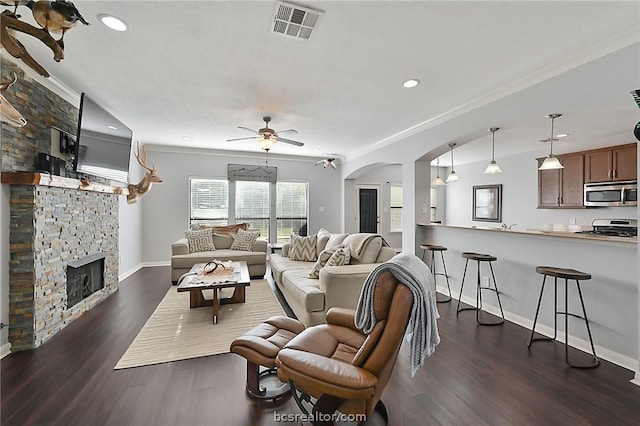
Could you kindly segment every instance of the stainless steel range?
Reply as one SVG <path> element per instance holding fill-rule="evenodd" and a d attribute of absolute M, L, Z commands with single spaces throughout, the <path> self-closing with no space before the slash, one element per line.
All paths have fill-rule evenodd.
<path fill-rule="evenodd" d="M 633 219 L 595 219 L 592 223 L 593 229 L 589 231 L 583 231 L 578 233 L 607 236 L 626 237 L 633 237 L 637 236 L 637 220 Z"/>

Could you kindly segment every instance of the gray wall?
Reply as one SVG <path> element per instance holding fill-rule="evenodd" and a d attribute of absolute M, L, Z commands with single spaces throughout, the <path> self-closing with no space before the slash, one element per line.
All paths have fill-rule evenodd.
<path fill-rule="evenodd" d="M 227 167 L 228 163 L 237 164 L 264 165 L 266 156 L 262 153 L 241 153 L 192 150 L 185 152 L 174 152 L 164 147 L 147 145 L 148 162 L 160 168 L 158 174 L 163 180 L 163 184 L 155 185 L 142 201 L 142 243 L 143 263 L 148 264 L 167 264 L 170 259 L 170 244 L 183 236 L 189 225 L 188 211 L 189 177 L 203 177 L 227 179 Z M 313 166 L 318 159 L 312 158 L 284 158 L 270 153 L 269 158 L 269 166 L 277 167 L 278 181 L 309 182 L 309 222 L 308 229 L 310 234 L 316 233 L 321 227 L 333 232 L 340 232 L 340 175 L 336 170 Z"/>
<path fill-rule="evenodd" d="M 9 324 L 9 232 L 9 219 L 10 221 L 9 208 L 10 191 L 8 185 L 0 185 L 0 277 L 0 321 L 5 324 Z M 0 333 L 0 349 L 8 344 L 8 328 L 3 328 Z"/>

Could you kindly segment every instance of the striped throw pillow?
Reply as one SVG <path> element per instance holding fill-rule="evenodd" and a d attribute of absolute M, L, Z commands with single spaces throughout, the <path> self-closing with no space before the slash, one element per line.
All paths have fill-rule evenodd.
<path fill-rule="evenodd" d="M 349 264 L 351 259 L 350 250 L 349 246 L 345 246 L 338 249 L 329 259 L 326 263 L 324 267 L 331 266 L 340 266 Z"/>
<path fill-rule="evenodd" d="M 309 278 L 318 279 L 320 270 L 324 267 L 327 262 L 336 251 L 341 248 L 345 247 L 341 245 L 337 246 L 323 250 L 318 256 L 318 258 L 312 270 L 309 275 Z"/>
<path fill-rule="evenodd" d="M 288 255 L 290 260 L 299 261 L 316 261 L 317 255 L 317 236 L 315 235 L 304 237 L 300 237 L 292 234 Z"/>

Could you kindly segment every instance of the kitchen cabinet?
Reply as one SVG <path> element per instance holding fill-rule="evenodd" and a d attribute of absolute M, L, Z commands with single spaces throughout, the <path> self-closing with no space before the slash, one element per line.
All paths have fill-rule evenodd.
<path fill-rule="evenodd" d="M 637 143 L 630 144 L 589 151 L 585 152 L 585 183 L 591 183 L 615 181 L 629 181 L 637 179 Z"/>
<path fill-rule="evenodd" d="M 538 208 L 584 208 L 583 199 L 584 173 L 584 154 L 580 153 L 572 153 L 574 154 L 559 155 L 558 158 L 564 167 L 563 169 L 551 170 L 538 170 Z M 538 167 L 543 163 L 544 157 L 538 160 Z"/>

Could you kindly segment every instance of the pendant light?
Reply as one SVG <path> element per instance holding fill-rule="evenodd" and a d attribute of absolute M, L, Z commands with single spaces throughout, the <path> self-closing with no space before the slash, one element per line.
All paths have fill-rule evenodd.
<path fill-rule="evenodd" d="M 451 155 L 451 171 L 446 180 L 446 183 L 450 183 L 458 181 L 460 179 L 459 177 L 456 173 L 454 169 L 453 153 L 453 149 L 456 145 L 456 143 L 450 143 L 448 146 L 450 147 Z"/>
<path fill-rule="evenodd" d="M 554 124 L 554 120 L 562 116 L 562 114 L 554 113 L 546 115 L 546 118 L 551 118 L 551 131 L 550 138 L 542 141 L 545 142 L 550 142 L 550 153 L 539 168 L 539 170 L 545 170 L 560 169 L 564 168 L 564 167 L 553 153 L 553 143 L 555 139 L 553 134 Z"/>
<path fill-rule="evenodd" d="M 436 168 L 437 176 L 431 181 L 431 185 L 432 187 L 437 186 L 443 186 L 446 184 L 444 180 L 439 176 L 439 158 L 437 158 L 436 163 Z"/>
<path fill-rule="evenodd" d="M 487 130 L 492 133 L 492 159 L 485 169 L 484 174 L 499 174 L 504 172 L 495 160 L 495 132 L 500 129 L 497 127 L 493 127 Z"/>

